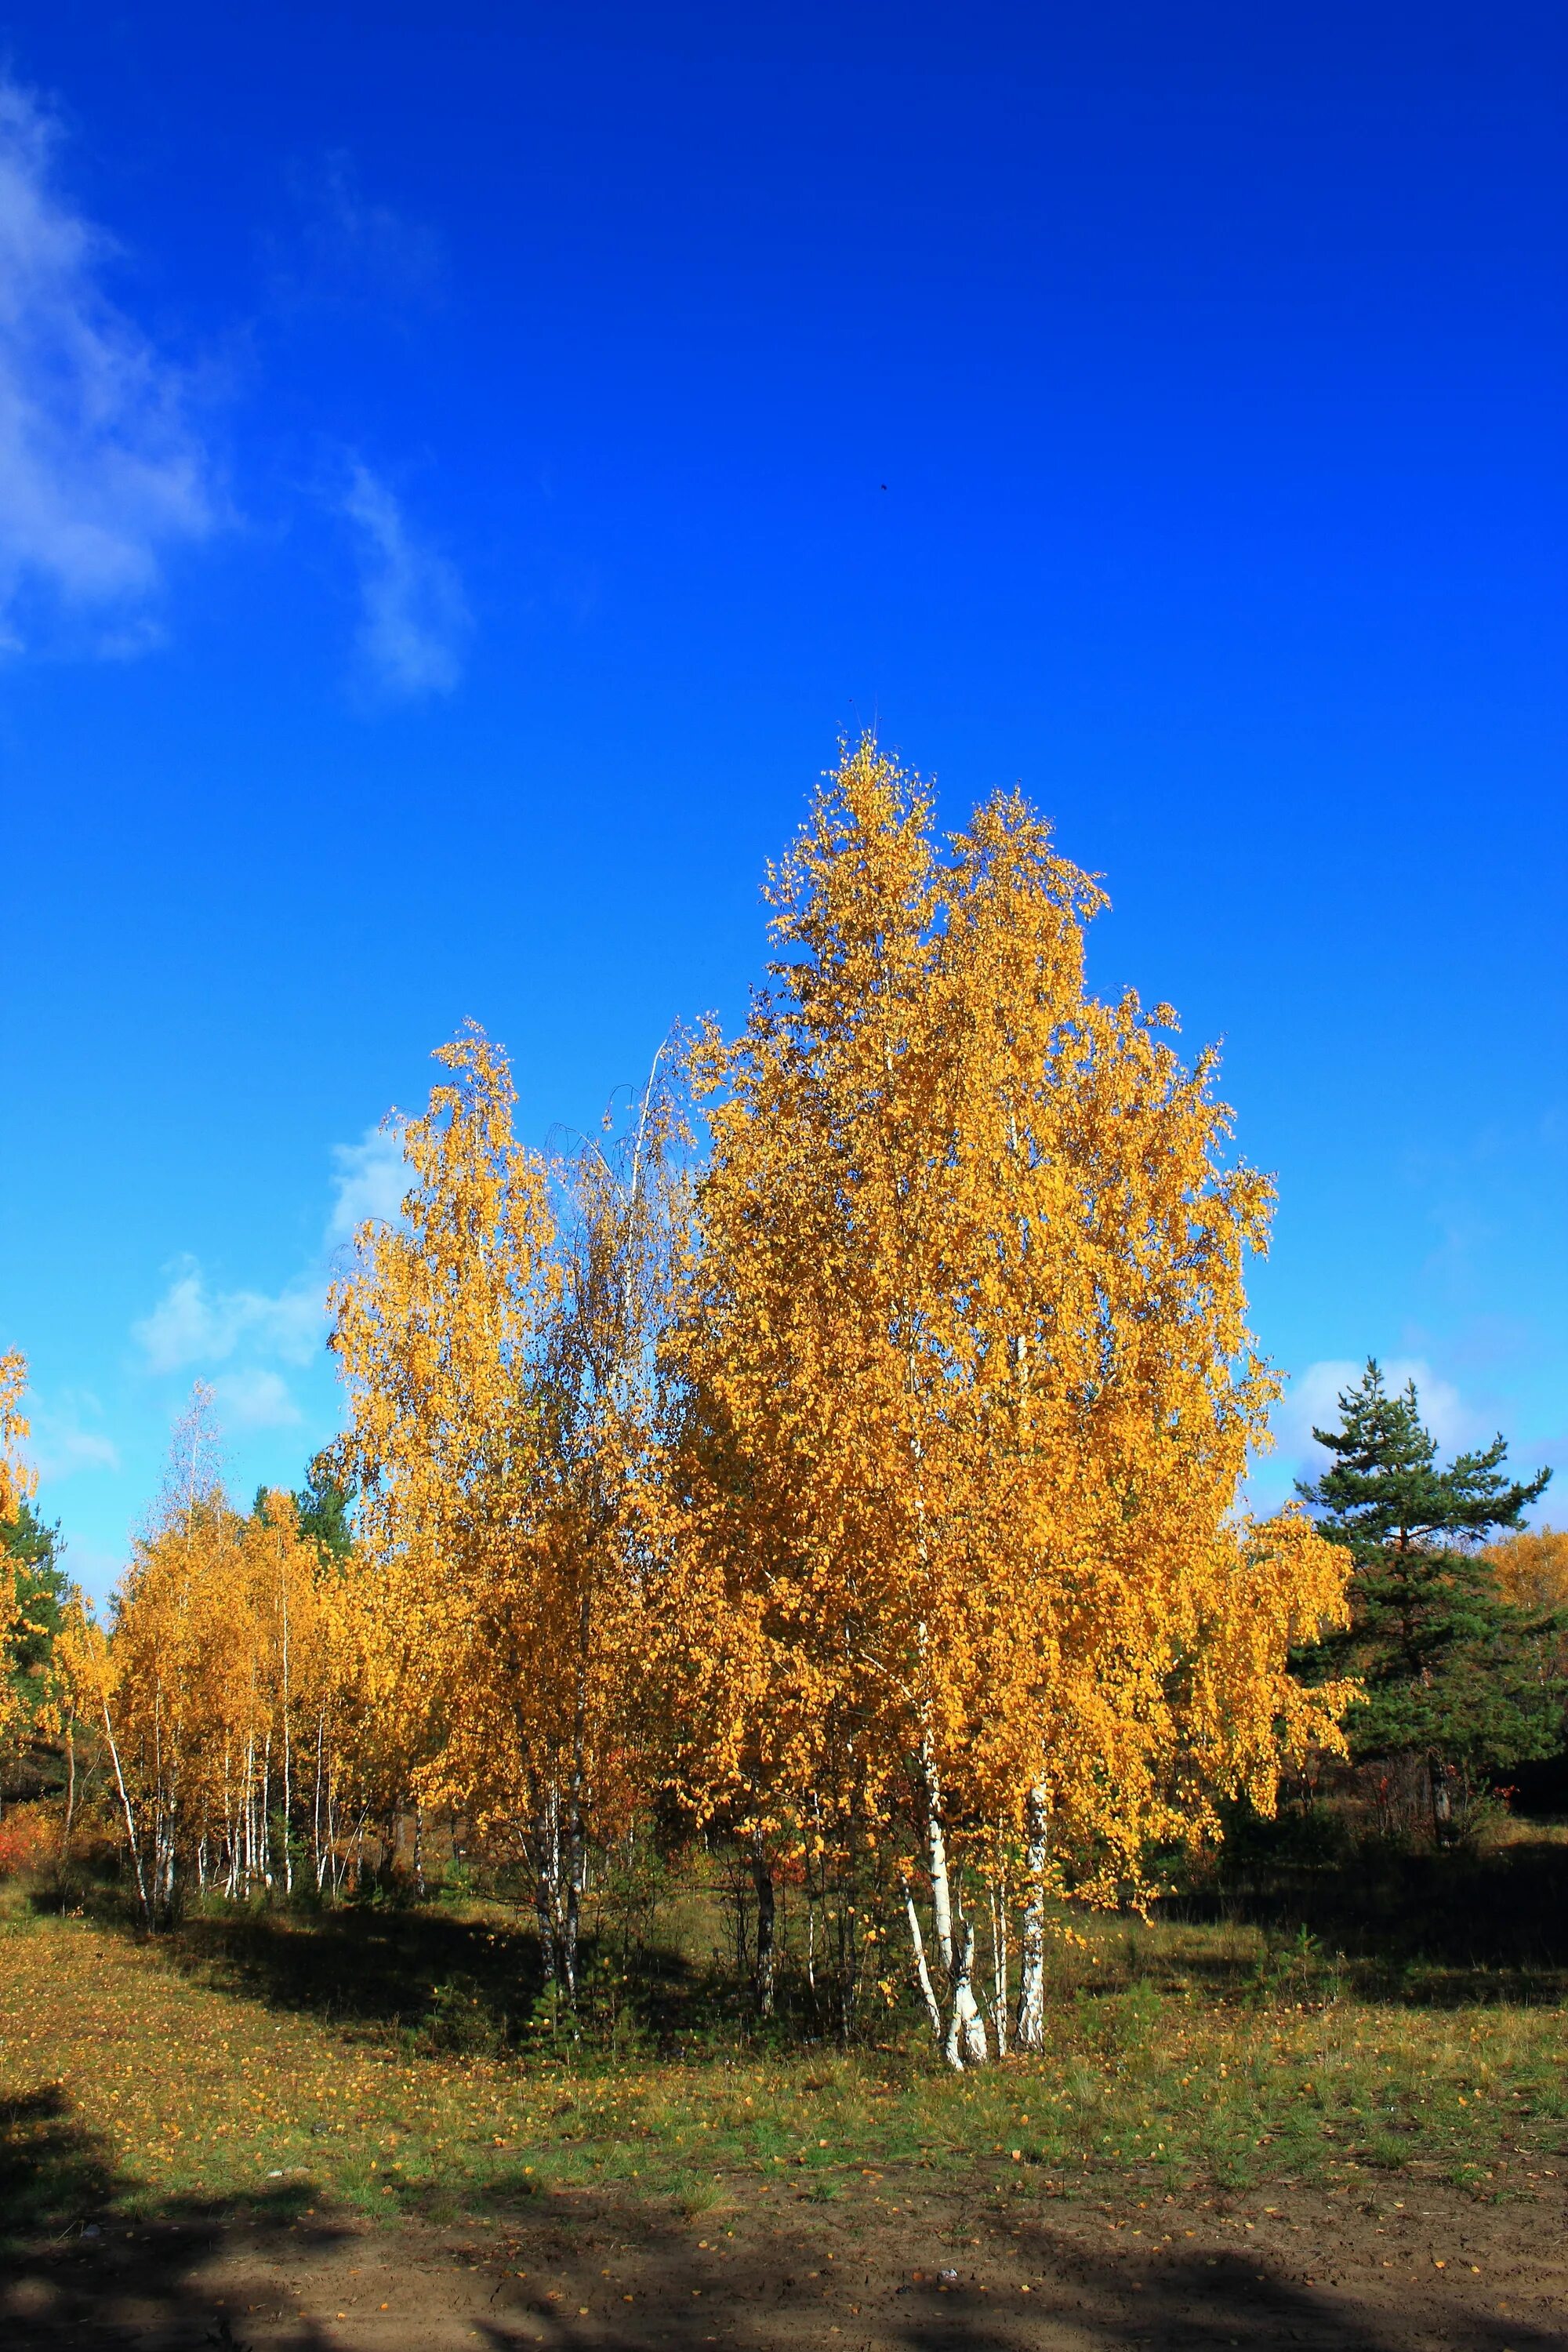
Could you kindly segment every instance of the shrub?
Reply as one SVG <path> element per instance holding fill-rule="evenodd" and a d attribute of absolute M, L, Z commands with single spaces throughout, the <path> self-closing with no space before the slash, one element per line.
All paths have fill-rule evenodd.
<path fill-rule="evenodd" d="M 47 1802 L 24 1802 L 8 1807 L 0 1820 L 0 1878 L 30 1875 L 47 1871 L 58 1859 L 63 1821 L 58 1806 Z"/>

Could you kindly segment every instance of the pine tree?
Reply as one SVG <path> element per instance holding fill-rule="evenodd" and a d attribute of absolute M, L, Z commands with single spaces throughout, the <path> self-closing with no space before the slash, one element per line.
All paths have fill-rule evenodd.
<path fill-rule="evenodd" d="M 1494 1565 L 1479 1549 L 1489 1533 L 1520 1528 L 1522 1512 L 1544 1492 L 1551 1472 L 1520 1482 L 1507 1475 L 1505 1438 L 1439 1465 L 1436 1443 L 1422 1422 L 1415 1384 L 1390 1395 L 1378 1363 L 1370 1360 L 1360 1385 L 1340 1395 L 1341 1426 L 1312 1433 L 1334 1459 L 1319 1481 L 1297 1485 L 1325 1538 L 1349 1549 L 1354 1560 L 1350 1627 L 1319 1646 L 1315 1658 L 1323 1670 L 1356 1675 L 1365 1695 L 1347 1723 L 1357 1759 L 1413 1758 L 1426 1768 L 1435 1832 L 1441 1836 L 1451 1820 L 1450 1783 L 1457 1774 L 1467 1788 L 1486 1771 L 1550 1754 L 1561 1744 L 1564 1685 L 1541 1640 L 1542 1620 L 1506 1600 Z"/>
<path fill-rule="evenodd" d="M 53 1653 L 69 1589 L 58 1558 L 62 1546 L 58 1524 L 45 1522 L 29 1500 L 19 1501 L 15 1517 L 0 1520 L 0 1574 L 6 1575 L 15 1614 L 4 1643 L 0 1673 L 6 1687 L 0 1696 L 0 1719 L 8 1724 L 11 1744 L 24 1750 L 41 1735 L 47 1738 L 55 1691 Z"/>

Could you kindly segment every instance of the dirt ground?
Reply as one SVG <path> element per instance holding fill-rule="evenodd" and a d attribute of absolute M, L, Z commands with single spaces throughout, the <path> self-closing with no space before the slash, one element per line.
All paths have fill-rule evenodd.
<path fill-rule="evenodd" d="M 447 2352 L 447 2347 L 729 2347 L 739 2352 L 816 2345 L 839 2352 L 936 2346 L 960 2352 L 1110 2352 L 1110 2347 L 1318 2347 L 1322 2352 L 1426 2352 L 1426 2347 L 1568 2347 L 1568 2251 L 1563 2187 L 1531 2201 L 1485 2206 L 1455 2190 L 1402 2181 L 1334 2193 L 1279 2189 L 1181 2200 L 1150 2189 L 1076 2200 L 985 2196 L 891 2173 L 828 2205 L 738 2185 L 733 2199 L 694 2219 L 599 2191 L 550 2193 L 506 2218 L 443 2228 L 310 2214 L 275 2223 L 209 2217 L 70 2233 L 15 2263 L 0 2285 L 0 2342 L 16 2350 L 69 2346 L 366 2347 L 366 2352 Z"/>

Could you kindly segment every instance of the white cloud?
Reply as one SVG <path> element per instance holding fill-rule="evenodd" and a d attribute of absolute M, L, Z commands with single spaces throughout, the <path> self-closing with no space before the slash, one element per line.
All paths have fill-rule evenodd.
<path fill-rule="evenodd" d="M 361 1223 L 368 1220 L 390 1223 L 396 1219 L 413 1174 L 404 1155 L 401 1128 L 382 1126 L 369 1129 L 358 1144 L 333 1146 L 335 1199 L 327 1231 L 328 1246 L 350 1240 Z"/>
<path fill-rule="evenodd" d="M 237 1430 L 254 1430 L 291 1426 L 299 1423 L 302 1416 L 286 1383 L 279 1374 L 268 1369 L 253 1367 L 220 1376 L 213 1384 L 213 1392 L 221 1424 Z"/>
<path fill-rule="evenodd" d="M 1322 1461 L 1328 1458 L 1311 1437 L 1312 1427 L 1337 1428 L 1340 1418 L 1338 1396 L 1358 1386 L 1365 1371 L 1364 1362 L 1321 1359 L 1288 1381 L 1284 1396 L 1271 1417 L 1277 1447 L 1288 1459 Z M 1381 1361 L 1385 1390 L 1392 1394 L 1401 1393 L 1412 1379 L 1416 1385 L 1421 1418 L 1442 1451 L 1451 1453 L 1475 1440 L 1476 1423 L 1454 1385 L 1435 1373 L 1425 1359 L 1395 1358 Z"/>
<path fill-rule="evenodd" d="M 133 1335 L 142 1349 L 149 1370 L 163 1374 L 198 1364 L 224 1361 L 242 1346 L 296 1362 L 307 1362 L 321 1345 L 324 1308 L 321 1284 L 305 1278 L 274 1296 L 246 1290 L 212 1293 L 199 1266 L 190 1259 L 182 1261 L 164 1294 L 149 1316 L 133 1326 Z"/>
<path fill-rule="evenodd" d="M 101 1429 L 83 1424 L 101 1419 L 101 1409 L 95 1398 L 86 1391 L 65 1391 L 56 1400 L 37 1402 L 32 1411 L 33 1455 L 40 1478 L 50 1484 L 82 1471 L 117 1471 L 121 1466 L 119 1450 Z"/>
<path fill-rule="evenodd" d="M 148 605 L 158 587 L 163 548 L 207 533 L 215 520 L 207 457 L 184 412 L 181 374 L 110 300 L 100 281 L 110 242 L 68 204 L 55 182 L 58 128 L 35 98 L 14 83 L 0 80 L 0 647 L 18 652 L 48 606 L 91 615 L 100 627 L 93 649 L 107 656 L 136 653 L 156 638 Z"/>
<path fill-rule="evenodd" d="M 380 698 L 405 700 L 452 691 L 460 677 L 462 652 L 471 622 L 456 570 L 443 558 L 421 545 L 409 532 L 401 507 L 390 489 L 362 464 L 354 462 L 341 506 L 359 539 L 362 612 L 355 649 L 364 679 Z"/>

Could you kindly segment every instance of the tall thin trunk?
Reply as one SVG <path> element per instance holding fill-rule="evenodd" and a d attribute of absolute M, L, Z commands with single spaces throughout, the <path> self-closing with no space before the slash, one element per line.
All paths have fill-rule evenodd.
<path fill-rule="evenodd" d="M 68 1859 L 74 1818 L 76 1793 L 76 1761 L 74 1739 L 74 1715 L 68 1715 L 66 1727 L 66 1742 L 68 1763 L 67 1804 L 60 1845 L 60 1861 L 63 1865 Z"/>
<path fill-rule="evenodd" d="M 993 1879 L 989 1885 L 991 1929 L 992 1988 L 991 2011 L 995 2031 L 998 2056 L 1006 2056 L 1008 2044 L 1008 1908 L 1005 1875 L 998 1882 Z"/>
<path fill-rule="evenodd" d="M 934 2040 L 940 2045 L 942 2040 L 942 2016 L 928 1966 L 920 1918 L 913 1894 L 907 1880 L 901 1882 L 914 1958 L 916 1976 L 925 2004 Z"/>
<path fill-rule="evenodd" d="M 569 2006 L 575 2011 L 580 1921 L 585 1874 L 586 1734 L 587 1688 L 592 1628 L 592 1570 L 588 1570 L 579 1601 L 578 1642 L 574 1706 L 572 1759 L 567 1807 L 567 1863 L 563 1954 L 564 1986 Z"/>
<path fill-rule="evenodd" d="M 311 1832 L 312 1836 L 312 1865 L 317 1894 L 321 1893 L 323 1875 L 322 1839 L 321 1833 L 322 1779 L 324 1736 L 324 1712 L 319 1709 L 315 1760 Z"/>
<path fill-rule="evenodd" d="M 1020 2050 L 1037 2051 L 1045 2046 L 1045 1961 L 1046 1877 L 1048 1829 L 1047 1794 L 1044 1782 L 1032 1785 L 1026 1801 L 1026 1822 L 1028 1887 L 1024 1916 L 1020 1983 L 1016 2032 L 1016 2044 Z"/>
<path fill-rule="evenodd" d="M 956 2072 L 988 2061 L 990 2053 L 984 2021 L 973 1990 L 974 1937 L 972 1924 L 963 1917 L 961 1906 L 954 1906 L 942 1818 L 940 1778 L 928 1747 L 921 1757 L 925 1798 L 927 1861 L 931 1887 L 932 1915 L 939 1955 L 948 1980 L 948 2022 L 943 2046 L 944 2056 Z"/>
<path fill-rule="evenodd" d="M 259 1822 L 261 1863 L 264 1884 L 269 1890 L 273 1883 L 272 1853 L 272 1828 L 270 1811 L 270 1759 L 271 1728 L 269 1724 L 265 1736 L 263 1749 Z"/>
<path fill-rule="evenodd" d="M 413 1864 L 417 1898 L 423 1900 L 426 1891 L 424 1865 L 423 1822 L 423 1806 L 416 1801 L 414 1810 Z"/>
<path fill-rule="evenodd" d="M 292 1860 L 290 1847 L 291 1815 L 290 1652 L 287 1578 L 280 1569 L 282 1655 L 282 1779 L 283 1866 L 285 1892 L 292 1894 Z"/>
<path fill-rule="evenodd" d="M 534 1835 L 536 1916 L 541 1947 L 542 1968 L 546 1983 L 554 1986 L 559 1983 L 556 1927 L 559 1846 L 555 1820 L 556 1805 L 554 1790 L 546 1797 L 537 1818 Z"/>
<path fill-rule="evenodd" d="M 753 1983 L 757 2013 L 762 2019 L 773 2016 L 774 2007 L 776 1915 L 773 1879 L 765 1849 L 761 1825 L 752 1828 L 751 1865 L 757 1906 L 756 1948 Z"/>
<path fill-rule="evenodd" d="M 139 1898 L 144 1922 L 150 1933 L 153 1924 L 152 1906 L 142 1864 L 132 1809 L 124 1780 L 118 1746 L 113 1733 L 107 1696 L 103 1696 L 101 1702 L 105 1731 L 121 1804 L 129 1846 L 136 1880 Z"/>

